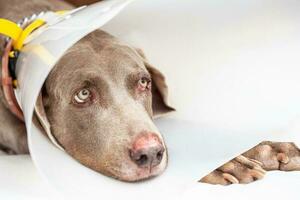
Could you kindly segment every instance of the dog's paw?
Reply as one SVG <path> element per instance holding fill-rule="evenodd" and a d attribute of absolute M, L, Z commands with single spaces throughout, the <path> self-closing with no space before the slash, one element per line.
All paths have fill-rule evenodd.
<path fill-rule="evenodd" d="M 287 171 L 300 170 L 300 151 L 297 146 L 293 143 L 281 142 L 263 142 L 258 145 L 252 149 L 244 153 L 243 155 L 249 158 L 257 160 L 263 164 L 262 167 L 266 170 L 276 170 Z"/>
<path fill-rule="evenodd" d="M 241 155 L 223 165 L 206 176 L 201 179 L 200 182 L 212 184 L 228 185 L 233 184 L 244 184 L 252 182 L 263 178 L 266 172 L 262 167 L 262 163 L 258 161 L 252 159 L 246 158 L 247 157 Z"/>

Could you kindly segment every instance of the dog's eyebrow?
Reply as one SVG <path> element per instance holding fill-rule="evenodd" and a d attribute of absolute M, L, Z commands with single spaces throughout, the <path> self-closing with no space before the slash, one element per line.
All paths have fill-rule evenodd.
<path fill-rule="evenodd" d="M 125 82 L 128 89 L 132 89 L 137 82 L 137 81 L 143 77 L 145 77 L 149 79 L 150 81 L 151 77 L 150 73 L 145 70 L 140 70 L 138 71 L 132 72 L 127 75 L 125 79 Z"/>
<path fill-rule="evenodd" d="M 144 77 L 151 79 L 151 76 L 149 72 L 145 70 L 141 69 L 137 72 L 136 72 L 129 74 L 129 76 L 136 77 L 138 79 Z"/>
<path fill-rule="evenodd" d="M 139 75 L 145 77 L 149 79 L 151 79 L 152 78 L 149 72 L 143 72 Z"/>
<path fill-rule="evenodd" d="M 77 71 L 73 71 L 73 73 L 69 73 L 68 76 L 64 77 L 65 80 L 69 80 L 67 81 L 74 83 L 72 84 L 66 85 L 65 89 L 69 91 L 75 89 L 73 88 L 88 87 L 92 85 L 100 85 L 104 87 L 107 84 L 101 75 L 101 73 L 96 73 L 93 70 L 89 71 L 75 70 Z"/>

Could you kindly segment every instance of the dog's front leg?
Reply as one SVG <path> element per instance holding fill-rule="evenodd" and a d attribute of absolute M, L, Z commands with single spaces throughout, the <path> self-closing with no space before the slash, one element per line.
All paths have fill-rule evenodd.
<path fill-rule="evenodd" d="M 298 147 L 293 143 L 281 142 L 271 142 L 267 141 L 259 144 L 253 148 L 234 159 L 223 165 L 206 176 L 199 181 L 205 183 L 226 185 L 240 183 L 249 183 L 254 181 L 263 178 L 266 171 L 275 170 L 287 171 L 300 170 L 300 151 Z"/>
<path fill-rule="evenodd" d="M 225 185 L 243 183 L 249 183 L 259 179 L 263 178 L 266 172 L 262 167 L 262 163 L 258 161 L 250 159 L 242 155 L 241 155 L 226 163 L 209 174 L 201 179 L 200 182 L 202 182 L 212 184 L 216 184 Z"/>

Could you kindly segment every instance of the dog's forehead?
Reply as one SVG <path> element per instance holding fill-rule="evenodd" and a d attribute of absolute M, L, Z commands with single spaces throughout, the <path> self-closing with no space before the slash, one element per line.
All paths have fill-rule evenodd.
<path fill-rule="evenodd" d="M 90 76 L 99 76 L 117 80 L 118 79 L 125 79 L 127 75 L 140 72 L 142 71 L 147 72 L 142 56 L 133 48 L 119 41 L 112 36 L 102 31 L 98 30 L 86 36 L 70 48 L 58 62 L 50 74 L 47 80 L 51 80 L 58 84 L 63 81 L 70 80 L 74 80 L 87 78 Z"/>
<path fill-rule="evenodd" d="M 103 31 L 97 30 L 83 38 L 68 50 L 61 60 L 60 64 L 69 65 L 68 68 L 77 69 L 79 68 L 83 70 L 90 67 L 100 67 L 102 71 L 105 70 L 111 71 L 109 70 L 116 68 L 122 68 L 120 70 L 135 70 L 131 68 L 141 68 L 145 69 L 144 62 L 143 58 L 139 54 L 135 49 L 126 44 L 119 41 L 114 37 Z"/>
<path fill-rule="evenodd" d="M 109 69 L 114 68 L 121 68 L 117 70 L 127 70 L 131 71 L 136 69 L 139 68 L 145 69 L 145 67 L 144 62 L 142 58 L 136 51 L 136 50 L 129 46 L 121 44 L 113 44 L 115 45 L 108 46 L 105 48 L 100 52 L 96 52 L 96 55 L 99 55 L 99 61 L 100 61 L 106 64 L 102 67 Z"/>

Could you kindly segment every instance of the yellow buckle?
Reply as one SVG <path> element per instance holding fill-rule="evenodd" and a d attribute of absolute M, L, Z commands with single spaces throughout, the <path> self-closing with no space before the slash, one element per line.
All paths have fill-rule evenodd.
<path fill-rule="evenodd" d="M 13 41 L 13 46 L 15 50 L 21 50 L 21 49 L 23 46 L 25 39 L 36 29 L 46 23 L 45 22 L 45 21 L 41 19 L 37 19 L 35 20 L 27 26 L 24 30 L 15 23 L 11 21 L 6 19 L 0 18 L 0 34 L 2 34 L 6 36 L 11 38 Z M 65 14 L 68 11 L 66 10 L 60 10 L 62 11 L 57 11 L 56 14 L 61 15 Z"/>
<path fill-rule="evenodd" d="M 28 36 L 31 33 L 36 29 L 41 26 L 46 22 L 40 19 L 35 20 L 24 29 L 24 30 L 15 23 L 11 21 L 4 19 L 0 19 L 0 33 L 11 38 L 13 41 L 13 46 L 15 50 L 21 50 L 21 49 L 23 46 L 25 40 Z"/>

